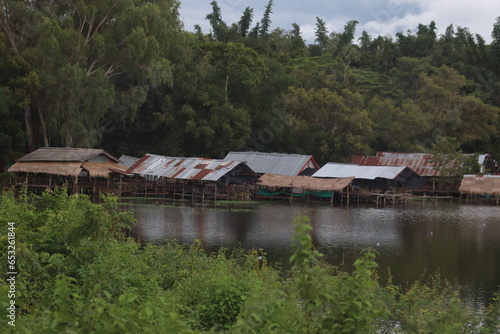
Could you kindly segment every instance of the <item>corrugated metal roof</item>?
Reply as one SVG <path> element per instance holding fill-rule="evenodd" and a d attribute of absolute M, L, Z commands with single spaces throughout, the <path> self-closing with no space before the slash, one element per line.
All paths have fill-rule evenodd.
<path fill-rule="evenodd" d="M 100 155 L 104 155 L 114 162 L 118 162 L 118 159 L 117 159 L 101 149 L 69 148 L 71 147 L 42 147 L 30 153 L 18 160 L 18 161 L 23 162 L 56 162 L 54 161 L 63 162 L 81 162 L 86 161 Z"/>
<path fill-rule="evenodd" d="M 139 158 L 122 154 L 119 159 L 122 165 L 128 168 L 129 168 L 139 160 Z"/>
<path fill-rule="evenodd" d="M 424 153 L 407 153 L 385 152 L 377 152 L 376 156 L 352 156 L 352 163 L 364 166 L 405 166 L 410 168 L 421 176 L 439 176 L 440 174 L 439 170 L 434 167 L 433 159 L 433 155 Z M 483 154 L 478 157 L 478 162 L 481 166 L 485 161 L 488 154 Z M 457 161 L 449 163 L 458 165 Z"/>
<path fill-rule="evenodd" d="M 278 153 L 250 152 L 229 152 L 223 160 L 230 161 L 240 161 L 245 162 L 254 172 L 261 174 L 267 173 L 272 174 L 293 176 L 298 175 L 305 169 L 308 167 L 308 163 L 311 161 L 315 168 L 319 168 L 311 155 L 288 154 Z"/>
<path fill-rule="evenodd" d="M 127 172 L 133 174 L 137 174 L 145 176 L 162 177 L 177 179 L 192 180 L 217 181 L 239 165 L 244 163 L 237 161 L 230 161 L 196 158 L 170 157 L 148 154 L 138 160 L 134 165 L 129 168 Z"/>
<path fill-rule="evenodd" d="M 362 166 L 351 164 L 332 163 L 328 163 L 315 173 L 312 177 L 329 178 L 353 177 L 357 179 L 366 179 L 373 180 L 377 178 L 380 178 L 392 180 L 396 178 L 399 174 L 408 167 L 382 166 Z"/>
<path fill-rule="evenodd" d="M 404 153 L 382 152 L 377 152 L 377 156 L 371 156 L 367 157 L 361 156 L 353 156 L 352 162 L 362 166 L 403 166 L 408 167 L 415 171 L 419 176 L 437 176 L 440 174 L 438 170 L 434 168 L 431 155 L 423 153 Z"/>

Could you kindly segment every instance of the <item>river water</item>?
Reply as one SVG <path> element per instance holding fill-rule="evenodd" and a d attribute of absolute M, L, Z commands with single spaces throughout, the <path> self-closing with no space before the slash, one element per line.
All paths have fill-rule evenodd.
<path fill-rule="evenodd" d="M 294 230 L 293 220 L 300 214 L 309 216 L 313 230 L 313 237 L 318 250 L 325 254 L 324 259 L 334 265 L 351 264 L 359 255 L 360 251 L 369 247 L 377 251 L 377 261 L 382 284 L 386 282 L 389 270 L 395 284 L 402 285 L 419 280 L 427 282 L 429 274 L 439 273 L 442 278 L 461 286 L 464 295 L 474 302 L 484 303 L 500 285 L 500 206 L 456 203 L 443 200 L 411 203 L 412 204 L 380 207 L 361 205 L 341 207 L 324 204 L 290 203 L 286 202 L 260 202 L 228 203 L 223 201 L 197 204 L 154 198 L 121 199 L 122 208 L 134 213 L 138 223 L 132 232 L 135 237 L 147 242 L 160 242 L 167 239 L 176 239 L 183 243 L 190 243 L 198 238 L 208 250 L 215 250 L 223 246 L 228 248 L 263 249 L 271 263 L 280 263 L 286 269 L 291 252 L 290 245 Z"/>

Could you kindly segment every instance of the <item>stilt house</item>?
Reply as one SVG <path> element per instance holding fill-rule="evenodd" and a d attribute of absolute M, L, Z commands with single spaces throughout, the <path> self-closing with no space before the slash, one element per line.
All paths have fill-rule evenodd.
<path fill-rule="evenodd" d="M 144 194 L 168 194 L 175 197 L 181 197 L 222 198 L 226 199 L 230 197 L 230 193 L 234 192 L 242 186 L 255 183 L 258 179 L 258 175 L 244 163 L 239 161 L 229 161 L 200 158 L 168 157 L 151 154 L 147 154 L 135 162 L 127 171 L 127 173 L 138 176 L 143 180 L 136 180 L 140 183 L 138 191 Z"/>
<path fill-rule="evenodd" d="M 224 159 L 226 161 L 238 161 L 245 162 L 252 170 L 261 175 L 265 174 L 284 175 L 290 176 L 303 175 L 310 176 L 320 168 L 312 155 L 307 155 L 275 153 L 251 152 L 229 152 Z"/>
<path fill-rule="evenodd" d="M 321 178 L 339 178 L 354 177 L 352 183 L 353 187 L 361 188 L 367 190 L 381 192 L 385 192 L 391 189 L 397 188 L 410 189 L 421 187 L 424 181 L 412 169 L 407 167 L 377 166 L 361 166 L 352 164 L 328 163 L 315 173 L 312 177 Z"/>
<path fill-rule="evenodd" d="M 114 177 L 119 179 L 126 169 L 125 167 L 119 164 L 119 160 L 108 153 L 101 149 L 94 149 L 59 147 L 43 147 L 22 157 L 14 164 L 10 167 L 8 171 L 15 174 L 15 178 L 11 182 L 13 186 L 26 186 L 33 189 L 49 189 L 57 187 L 67 187 L 72 193 L 83 192 L 91 192 L 95 193 L 106 192 L 119 193 L 118 186 L 119 182 L 111 182 Z"/>

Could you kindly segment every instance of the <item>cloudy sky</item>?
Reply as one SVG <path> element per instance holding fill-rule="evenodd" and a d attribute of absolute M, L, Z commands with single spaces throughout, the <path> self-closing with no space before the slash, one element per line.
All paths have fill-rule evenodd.
<path fill-rule="evenodd" d="M 381 35 L 387 35 L 394 37 L 397 32 L 406 32 L 410 29 L 414 34 L 419 23 L 428 25 L 431 21 L 435 21 L 438 35 L 443 34 L 447 26 L 451 25 L 463 27 L 467 27 L 471 33 L 481 35 L 487 43 L 491 43 L 491 34 L 493 25 L 500 14 L 500 0 L 494 0 L 322 0 L 273 0 L 272 29 L 279 28 L 286 30 L 292 30 L 292 24 L 296 23 L 300 26 L 303 38 L 309 43 L 314 43 L 316 18 L 320 18 L 326 23 L 329 32 L 342 32 L 345 24 L 350 20 L 355 20 L 359 21 L 357 28 L 358 37 L 364 29 L 373 37 Z M 252 7 L 254 12 L 253 26 L 262 19 L 262 15 L 269 0 L 217 0 L 218 5 L 221 9 L 223 19 L 228 25 L 238 22 L 245 8 Z M 181 0 L 180 16 L 186 30 L 192 31 L 195 24 L 200 25 L 204 33 L 208 33 L 210 28 L 205 16 L 212 11 L 210 3 L 214 0 Z"/>

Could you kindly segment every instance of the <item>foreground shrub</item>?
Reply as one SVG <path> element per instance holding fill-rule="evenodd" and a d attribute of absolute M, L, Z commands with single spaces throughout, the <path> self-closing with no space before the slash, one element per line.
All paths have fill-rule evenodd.
<path fill-rule="evenodd" d="M 86 196 L 69 196 L 64 192 L 55 191 L 36 198 L 25 194 L 16 199 L 11 193 L 0 196 L 0 223 L 5 227 L 9 221 L 16 221 L 16 251 L 19 274 L 16 283 L 17 323 L 16 332 L 25 333 L 190 333 L 213 332 L 248 333 L 499 333 L 500 299 L 498 293 L 487 308 L 478 312 L 469 308 L 459 296 L 459 290 L 434 276 L 429 283 L 416 282 L 405 288 L 388 283 L 385 287 L 379 284 L 376 270 L 375 253 L 369 250 L 363 251 L 349 272 L 322 262 L 322 254 L 314 249 L 308 217 L 299 217 L 295 220 L 296 228 L 292 244 L 291 269 L 287 277 L 267 265 L 263 252 L 238 250 L 231 252 L 224 250 L 211 254 L 204 251 L 200 243 L 184 245 L 171 241 L 161 245 L 142 245 L 126 237 L 123 231 L 133 222 L 129 214 L 118 212 L 116 198 L 103 198 L 103 204 L 92 204 Z M 8 289 L 4 269 L 1 274 L 0 294 L 6 297 Z M 0 245 L 5 264 L 7 238 L 2 234 Z M 14 331 L 5 321 L 0 324 L 0 332 Z M 8 301 L 0 297 L 0 308 L 6 309 Z"/>

